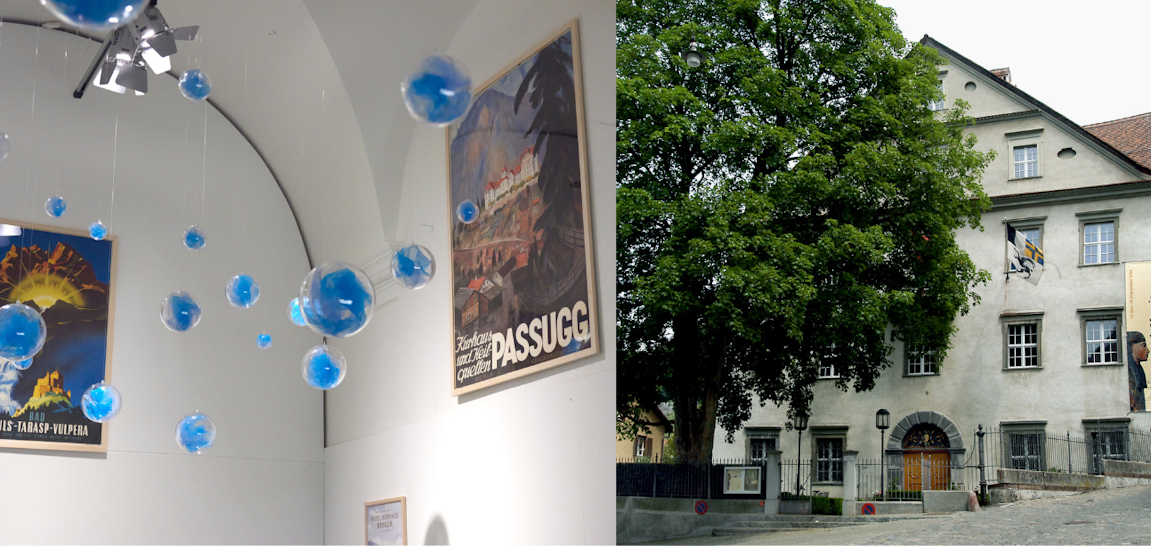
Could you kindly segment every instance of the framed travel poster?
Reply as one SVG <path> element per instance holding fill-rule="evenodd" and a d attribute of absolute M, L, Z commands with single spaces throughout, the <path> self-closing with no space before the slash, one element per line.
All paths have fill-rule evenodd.
<path fill-rule="evenodd" d="M 462 394 L 579 359 L 599 352 L 593 253 L 577 22 L 573 21 L 475 90 L 468 113 L 447 128 L 447 137 L 451 234 L 451 275 L 453 291 L 452 395 Z"/>
<path fill-rule="evenodd" d="M 0 306 L 15 303 L 28 305 L 40 313 L 47 327 L 47 337 L 42 349 L 23 370 L 11 362 L 0 363 L 0 447 L 76 451 L 107 451 L 107 425 L 89 421 L 80 409 L 80 399 L 88 387 L 101 381 L 109 381 L 115 286 L 116 238 L 97 241 L 78 231 L 0 220 Z"/>
<path fill-rule="evenodd" d="M 397 497 L 379 501 L 365 503 L 365 516 L 366 528 L 365 543 L 370 546 L 387 545 L 407 545 L 406 520 L 406 497 Z"/>

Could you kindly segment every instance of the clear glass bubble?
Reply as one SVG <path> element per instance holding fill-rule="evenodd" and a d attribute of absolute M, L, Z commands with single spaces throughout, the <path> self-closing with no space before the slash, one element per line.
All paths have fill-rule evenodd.
<path fill-rule="evenodd" d="M 234 307 L 241 308 L 250 308 L 256 303 L 260 295 L 260 289 L 254 278 L 249 275 L 242 273 L 233 277 L 226 286 L 226 295 L 228 300 Z"/>
<path fill-rule="evenodd" d="M 100 423 L 108 422 L 115 417 L 121 409 L 122 401 L 120 392 L 113 386 L 102 381 L 89 387 L 84 393 L 81 399 L 81 408 L 84 414 L 89 420 Z"/>
<path fill-rule="evenodd" d="M 345 263 L 333 261 L 323 264 L 310 272 L 301 287 L 299 303 L 307 325 L 313 330 L 323 335 L 344 338 L 356 334 L 368 324 L 373 314 L 375 290 L 368 276 L 359 269 Z"/>
<path fill-rule="evenodd" d="M 471 79 L 465 67 L 454 59 L 445 55 L 434 55 L 426 58 L 415 72 L 403 82 L 401 89 L 406 107 L 412 116 L 419 121 L 431 124 L 438 127 L 444 127 L 460 117 L 466 112 L 471 100 Z"/>
<path fill-rule="evenodd" d="M 57 218 L 61 217 L 66 210 L 67 206 L 65 201 L 61 196 L 57 195 L 49 198 L 45 204 L 45 210 L 50 217 Z"/>
<path fill-rule="evenodd" d="M 427 248 L 416 244 L 411 244 L 400 249 L 394 256 L 392 262 L 392 273 L 396 280 L 407 289 L 415 290 L 423 287 L 434 277 L 436 265 L 434 257 Z"/>
<path fill-rule="evenodd" d="M 302 363 L 302 371 L 305 381 L 314 388 L 322 390 L 329 390 L 340 384 L 345 377 L 347 369 L 346 360 L 340 352 L 326 345 L 319 345 L 314 347 L 305 354 Z"/>
<path fill-rule="evenodd" d="M 292 323 L 298 326 L 305 326 L 307 323 L 299 303 L 299 298 L 295 298 L 288 304 L 288 315 Z"/>
<path fill-rule="evenodd" d="M 182 95 L 186 98 L 193 101 L 201 101 L 207 99 L 211 91 L 211 80 L 201 69 L 197 68 L 186 71 L 179 79 L 179 89 Z"/>
<path fill-rule="evenodd" d="M 183 237 L 183 243 L 185 247 L 191 250 L 198 250 L 203 248 L 206 244 L 206 235 L 203 229 L 197 224 L 195 224 L 188 227 L 185 231 Z"/>
<path fill-rule="evenodd" d="M 176 425 L 175 436 L 177 444 L 188 453 L 197 454 L 213 446 L 217 436 L 217 430 L 214 421 L 206 415 L 198 411 L 185 417 Z"/>
<path fill-rule="evenodd" d="M 197 301 L 189 293 L 178 291 L 167 296 L 161 305 L 160 314 L 163 324 L 170 330 L 176 332 L 185 332 L 196 326 L 200 320 L 202 311 Z"/>
<path fill-rule="evenodd" d="M 45 322 L 38 311 L 28 306 L 20 303 L 13 303 L 0 307 L 0 359 L 18 362 L 30 359 L 40 351 L 44 344 L 47 331 Z"/>
<path fill-rule="evenodd" d="M 257 338 L 257 346 L 262 349 L 267 349 L 271 347 L 273 342 L 272 337 L 265 333 L 261 333 Z"/>
<path fill-rule="evenodd" d="M 0 162 L 4 161 L 8 156 L 10 152 L 11 147 L 11 143 L 7 134 L 0 132 Z"/>
<path fill-rule="evenodd" d="M 55 16 L 63 22 L 82 29 L 96 31 L 108 31 L 124 25 L 137 17 L 143 10 L 147 0 L 39 0 Z"/>
<path fill-rule="evenodd" d="M 466 224 L 471 224 L 478 218 L 479 212 L 478 207 L 470 200 L 466 200 L 457 205 L 456 214 L 457 218 L 462 222 Z"/>
<path fill-rule="evenodd" d="M 95 240 L 103 240 L 107 235 L 107 227 L 99 220 L 89 226 L 88 231 L 91 238 Z"/>
<path fill-rule="evenodd" d="M 28 359 L 10 362 L 16 369 L 21 370 L 27 370 L 31 366 L 33 362 L 33 358 L 28 358 Z"/>

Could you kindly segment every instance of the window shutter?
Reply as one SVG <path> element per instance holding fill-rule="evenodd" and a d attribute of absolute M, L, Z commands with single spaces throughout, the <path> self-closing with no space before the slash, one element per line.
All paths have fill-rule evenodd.
<path fill-rule="evenodd" d="M 653 446 L 653 440 L 650 436 L 644 439 L 645 445 L 644 454 L 649 457 L 655 456 L 652 450 Z"/>

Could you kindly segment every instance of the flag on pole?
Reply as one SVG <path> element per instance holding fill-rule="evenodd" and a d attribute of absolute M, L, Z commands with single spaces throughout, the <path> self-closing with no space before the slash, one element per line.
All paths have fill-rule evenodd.
<path fill-rule="evenodd" d="M 1043 252 L 1022 233 L 1017 231 L 1008 223 L 1007 229 L 1008 256 L 1012 268 L 1016 274 L 1034 285 L 1038 284 L 1044 268 Z"/>

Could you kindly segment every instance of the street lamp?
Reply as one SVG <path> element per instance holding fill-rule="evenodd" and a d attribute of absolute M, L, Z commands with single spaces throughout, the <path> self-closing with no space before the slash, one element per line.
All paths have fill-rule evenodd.
<path fill-rule="evenodd" d="M 797 449 L 797 471 L 796 496 L 798 500 L 800 492 L 800 480 L 802 469 L 801 459 L 802 441 L 802 432 L 808 427 L 808 416 L 806 415 L 797 413 L 793 419 L 793 426 L 799 433 L 799 441 Z"/>
<path fill-rule="evenodd" d="M 691 68 L 696 68 L 700 66 L 704 57 L 698 50 L 698 45 L 696 41 L 691 41 L 687 50 L 681 53 L 681 56 L 686 63 Z"/>
<path fill-rule="evenodd" d="M 881 436 L 880 452 L 881 474 L 881 490 L 885 500 L 886 493 L 885 470 L 886 463 L 885 462 L 883 437 L 884 439 L 884 431 L 889 428 L 890 414 L 887 409 L 879 409 L 876 414 L 876 427 L 880 430 Z"/>

